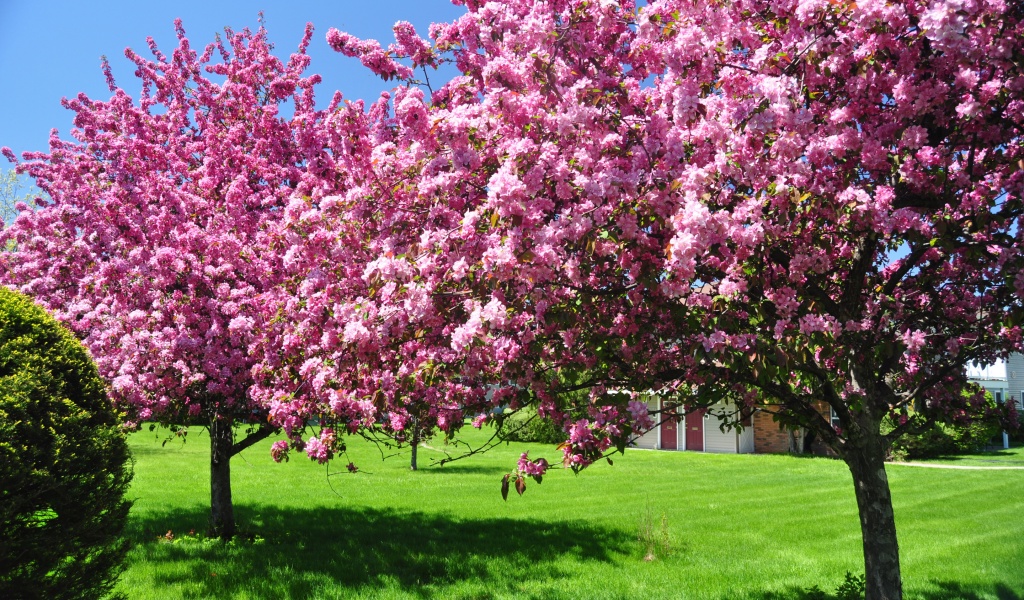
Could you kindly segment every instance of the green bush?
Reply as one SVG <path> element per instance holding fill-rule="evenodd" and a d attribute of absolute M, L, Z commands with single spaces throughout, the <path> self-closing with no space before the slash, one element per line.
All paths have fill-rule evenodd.
<path fill-rule="evenodd" d="M 529 414 L 519 413 L 513 413 L 505 417 L 498 435 L 505 442 L 519 442 L 553 444 L 559 444 L 568 440 L 568 434 L 550 419 L 540 417 L 531 411 Z"/>
<path fill-rule="evenodd" d="M 909 460 L 931 458 L 946 455 L 951 455 L 975 452 L 983 449 L 1000 431 L 999 423 L 993 419 L 976 421 L 968 425 L 934 424 L 918 435 L 904 435 L 893 444 L 891 451 L 892 458 L 899 460 Z"/>
<path fill-rule="evenodd" d="M 844 581 L 838 585 L 835 594 L 828 594 L 816 585 L 808 589 L 803 596 L 804 600 L 863 600 L 865 596 L 866 581 L 864 575 L 853 575 L 851 572 L 847 571 L 844 577 Z"/>
<path fill-rule="evenodd" d="M 130 505 L 124 497 L 131 479 L 131 457 L 118 415 L 113 411 L 96 368 L 83 346 L 48 314 L 25 297 L 0 287 L 0 597 L 13 600 L 36 598 L 59 599 L 96 598 L 108 594 L 120 572 L 128 544 L 122 536 Z"/>

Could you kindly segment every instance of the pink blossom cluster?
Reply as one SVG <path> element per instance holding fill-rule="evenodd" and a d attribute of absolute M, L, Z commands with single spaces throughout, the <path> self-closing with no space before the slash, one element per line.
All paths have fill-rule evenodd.
<path fill-rule="evenodd" d="M 321 431 L 319 436 L 312 436 L 305 442 L 305 452 L 309 458 L 316 461 L 321 464 L 325 464 L 334 456 L 337 445 L 337 439 L 333 429 L 326 428 Z"/>
<path fill-rule="evenodd" d="M 288 456 L 289 446 L 288 442 L 282 440 L 278 440 L 273 443 L 271 447 L 271 457 L 276 462 L 282 462 L 282 460 L 287 460 Z"/>
<path fill-rule="evenodd" d="M 535 460 L 530 460 L 527 452 L 522 454 L 517 464 L 517 470 L 520 474 L 535 477 L 540 477 L 545 474 L 549 466 L 546 460 L 542 458 Z"/>

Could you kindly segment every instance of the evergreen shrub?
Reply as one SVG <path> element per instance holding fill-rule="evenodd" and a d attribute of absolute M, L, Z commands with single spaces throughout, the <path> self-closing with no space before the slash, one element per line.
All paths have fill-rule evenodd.
<path fill-rule="evenodd" d="M 85 348 L 53 318 L 25 297 L 0 286 L 0 599 L 73 599 L 98 598 L 109 594 L 121 571 L 128 544 L 122 535 L 131 503 L 124 497 L 132 477 L 131 459 L 120 417 L 111 406 L 96 367 Z"/>

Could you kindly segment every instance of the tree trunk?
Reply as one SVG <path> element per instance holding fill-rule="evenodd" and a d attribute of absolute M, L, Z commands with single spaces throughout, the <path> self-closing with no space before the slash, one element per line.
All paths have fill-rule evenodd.
<path fill-rule="evenodd" d="M 232 455 L 233 437 L 232 421 L 228 419 L 216 419 L 211 422 L 210 428 L 211 446 L 211 504 L 210 535 L 218 537 L 224 540 L 230 540 L 235 532 L 235 525 L 231 492 L 230 469 L 230 459 Z"/>
<path fill-rule="evenodd" d="M 417 463 L 417 457 L 420 434 L 420 431 L 418 427 L 418 419 L 412 419 L 413 427 L 413 435 L 411 445 L 411 460 L 410 469 L 415 472 L 418 468 Z"/>
<path fill-rule="evenodd" d="M 804 445 L 805 433 L 803 428 L 788 429 L 789 437 L 789 453 L 799 455 L 803 455 L 805 450 Z"/>
<path fill-rule="evenodd" d="M 889 485 L 884 464 L 885 450 L 883 442 L 879 439 L 869 441 L 859 448 L 849 448 L 843 457 L 849 468 L 853 478 L 861 525 L 865 566 L 865 600 L 902 600 L 902 585 L 896 528 Z"/>

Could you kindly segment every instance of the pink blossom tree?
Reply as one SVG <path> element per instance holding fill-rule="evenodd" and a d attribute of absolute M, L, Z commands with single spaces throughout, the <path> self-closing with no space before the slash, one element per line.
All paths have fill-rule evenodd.
<path fill-rule="evenodd" d="M 455 206 L 424 210 L 413 206 L 420 175 L 418 171 L 430 138 L 423 95 L 419 90 L 406 88 L 397 90 L 398 116 L 391 116 L 389 93 L 365 111 L 362 102 L 347 103 L 326 120 L 328 152 L 336 158 L 341 175 L 307 195 L 295 194 L 274 229 L 275 245 L 282 248 L 281 285 L 263 295 L 264 304 L 279 315 L 261 329 L 258 350 L 262 358 L 253 395 L 269 407 L 271 418 L 285 429 L 294 447 L 323 463 L 345 450 L 342 434 L 357 434 L 413 446 L 412 468 L 416 468 L 415 449 L 419 439 L 439 429 L 449 435 L 459 428 L 475 406 L 490 405 L 486 380 L 469 376 L 450 345 L 451 324 L 467 316 L 459 295 L 431 294 L 428 281 L 414 274 L 408 263 L 421 257 L 423 227 L 456 228 L 463 215 Z M 302 439 L 310 421 L 322 426 L 319 434 Z M 273 452 L 277 460 L 284 458 L 288 444 L 279 441 Z"/>
<path fill-rule="evenodd" d="M 1024 162 L 1024 29 L 1020 4 L 985 2 L 651 2 L 640 11 L 628 1 L 467 2 L 468 14 L 453 23 L 432 26 L 429 43 L 401 22 L 389 48 L 332 30 L 327 41 L 384 77 L 413 83 L 417 70 L 451 60 L 463 73 L 429 95 L 409 86 L 370 111 L 369 175 L 359 190 L 326 190 L 283 223 L 291 254 L 310 262 L 293 272 L 287 326 L 318 343 L 297 343 L 265 365 L 264 375 L 287 372 L 286 385 L 267 383 L 261 394 L 279 420 L 299 422 L 311 415 L 352 428 L 421 401 L 434 408 L 442 428 L 458 429 L 463 414 L 487 420 L 489 408 L 531 406 L 561 422 L 569 435 L 562 462 L 578 470 L 626 443 L 651 420 L 635 393 L 651 389 L 691 410 L 731 401 L 721 419 L 732 427 L 752 408 L 771 412 L 784 424 L 811 429 L 850 469 L 861 516 L 868 599 L 902 598 L 898 543 L 884 459 L 893 440 L 935 421 L 967 420 L 984 411 L 978 396 L 964 396 L 965 366 L 1021 348 Z M 542 477 L 548 463 L 524 456 L 511 476 L 521 494 L 527 476 Z M 318 438 L 311 456 L 327 459 Z M 573 390 L 591 390 L 583 402 Z"/>
<path fill-rule="evenodd" d="M 71 142 L 52 134 L 49 153 L 27 153 L 17 171 L 29 174 L 50 198 L 33 211 L 23 210 L 15 223 L 0 234 L 0 244 L 13 244 L 17 251 L 0 254 L 2 280 L 42 302 L 83 339 L 110 385 L 111 395 L 133 422 L 154 421 L 170 425 L 202 425 L 209 428 L 211 443 L 211 532 L 229 539 L 235 530 L 230 482 L 230 457 L 273 433 L 265 408 L 250 397 L 253 361 L 249 347 L 267 318 L 258 299 L 276 280 L 282 258 L 269 244 L 267 226 L 282 216 L 287 197 L 308 193 L 331 178 L 333 163 L 319 138 L 321 114 L 314 109 L 314 87 L 320 76 L 304 77 L 311 26 L 287 65 L 274 56 L 265 30 L 232 32 L 207 47 L 200 57 L 192 48 L 179 21 L 175 23 L 179 45 L 168 58 L 150 38 L 152 61 L 126 50 L 143 88 L 137 101 L 115 84 L 108 65 L 104 67 L 113 96 L 106 102 L 80 95 L 64 104 L 75 113 Z M 235 440 L 236 425 L 250 425 L 246 437 Z"/>

